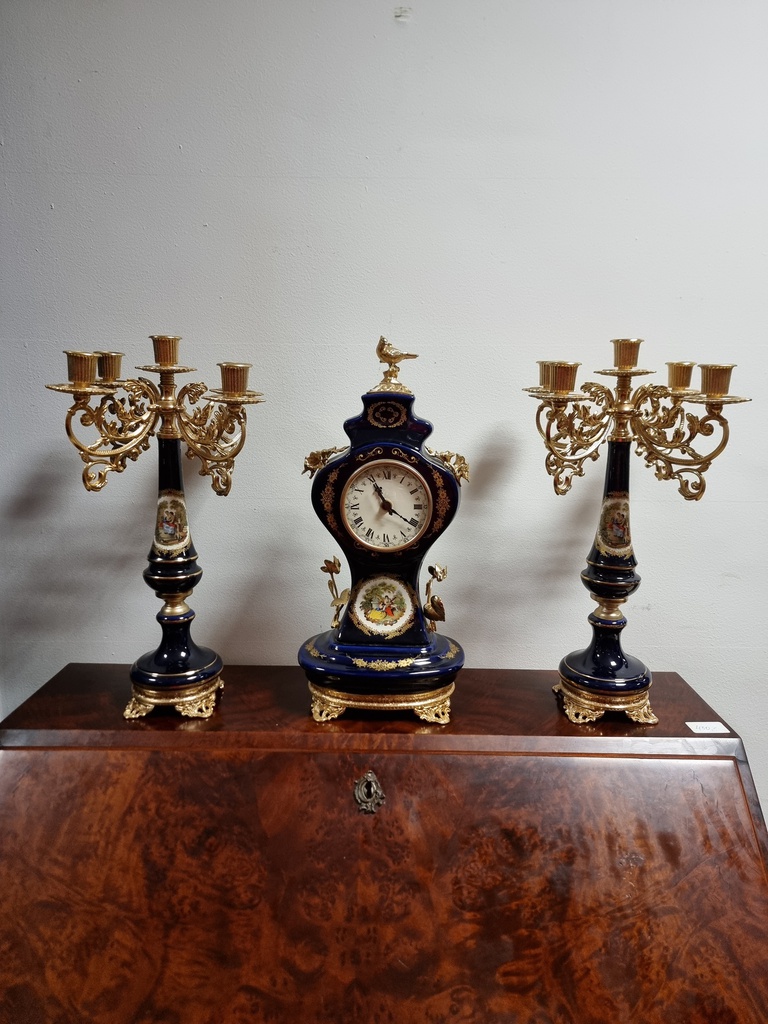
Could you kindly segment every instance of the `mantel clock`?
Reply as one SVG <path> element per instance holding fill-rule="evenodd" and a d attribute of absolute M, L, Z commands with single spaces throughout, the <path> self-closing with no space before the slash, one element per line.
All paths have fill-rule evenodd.
<path fill-rule="evenodd" d="M 335 580 L 342 563 L 334 557 L 323 564 L 335 612 L 330 630 L 309 638 L 300 649 L 299 662 L 308 677 L 314 719 L 323 722 L 337 717 L 349 707 L 388 711 L 409 709 L 425 721 L 447 723 L 455 678 L 464 662 L 464 652 L 458 642 L 437 632 L 437 623 L 446 617 L 443 602 L 431 589 L 446 576 L 446 568 L 431 564 L 424 600 L 420 598 L 419 575 L 428 551 L 452 521 L 458 508 L 461 479 L 469 479 L 465 458 L 452 452 L 438 453 L 424 446 L 433 426 L 414 414 L 414 394 L 399 380 L 399 363 L 416 355 L 398 351 L 382 336 L 375 351 L 386 368 L 382 381 L 362 396 L 363 412 L 343 423 L 350 445 L 313 452 L 305 459 L 304 471 L 311 475 L 313 508 L 342 550 L 350 567 L 351 585 L 340 594 Z"/>

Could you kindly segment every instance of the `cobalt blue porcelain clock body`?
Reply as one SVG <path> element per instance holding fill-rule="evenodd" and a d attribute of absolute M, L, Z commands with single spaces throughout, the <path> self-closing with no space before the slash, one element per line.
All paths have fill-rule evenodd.
<path fill-rule="evenodd" d="M 335 718 L 349 707 L 391 711 L 410 708 L 425 721 L 448 722 L 455 678 L 465 659 L 459 643 L 437 632 L 436 623 L 444 618 L 444 605 L 431 587 L 446 576 L 445 568 L 430 565 L 425 600 L 420 599 L 419 576 L 427 552 L 453 519 L 459 505 L 460 479 L 469 477 L 465 460 L 454 453 L 436 453 L 424 448 L 433 426 L 413 412 L 414 397 L 397 379 L 399 361 L 410 356 L 396 351 L 382 338 L 376 352 L 389 367 L 381 384 L 362 396 L 363 412 L 343 424 L 350 447 L 313 452 L 304 465 L 313 477 L 312 501 L 316 513 L 342 550 L 350 568 L 351 586 L 339 595 L 334 578 L 341 568 L 338 558 L 324 563 L 336 613 L 331 629 L 310 638 L 299 651 L 299 662 L 307 674 L 313 699 L 312 712 L 318 722 Z"/>

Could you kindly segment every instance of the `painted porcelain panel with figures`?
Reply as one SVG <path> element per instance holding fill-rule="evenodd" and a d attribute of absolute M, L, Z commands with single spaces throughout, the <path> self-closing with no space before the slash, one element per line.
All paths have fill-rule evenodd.
<path fill-rule="evenodd" d="M 401 581 L 389 576 L 378 576 L 365 581 L 353 596 L 351 603 L 351 612 L 358 626 L 366 633 L 383 637 L 393 637 L 402 633 L 411 625 L 414 615 L 414 598 L 408 587 Z"/>

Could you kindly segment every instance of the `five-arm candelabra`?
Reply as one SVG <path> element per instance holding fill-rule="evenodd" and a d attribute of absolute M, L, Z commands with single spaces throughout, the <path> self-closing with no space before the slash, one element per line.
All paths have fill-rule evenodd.
<path fill-rule="evenodd" d="M 152 335 L 155 364 L 136 368 L 159 375 L 159 386 L 147 378 L 120 379 L 122 353 L 66 351 L 69 383 L 46 386 L 74 397 L 66 418 L 66 433 L 84 461 L 83 481 L 87 490 L 98 491 L 106 484 L 109 472 L 120 472 L 150 446 L 150 436 L 158 435 L 159 481 L 154 537 L 143 578 L 164 603 L 157 617 L 163 633 L 159 648 L 140 657 L 131 668 L 132 697 L 124 712 L 126 718 L 139 718 L 159 706 L 170 706 L 186 716 L 209 717 L 213 711 L 218 691 L 223 685 L 221 657 L 212 650 L 195 645 L 189 632 L 195 614 L 185 602 L 202 575 L 189 529 L 181 463 L 181 439 L 187 444 L 187 456 L 201 461 L 200 475 L 209 475 L 216 494 L 228 494 L 235 460 L 246 439 L 246 405 L 262 402 L 262 394 L 248 390 L 248 363 L 221 362 L 221 388 L 209 391 L 203 383 L 185 384 L 177 394 L 175 376 L 195 369 L 178 364 L 179 336 Z M 82 441 L 75 432 L 77 426 L 95 431 L 94 440 Z"/>
<path fill-rule="evenodd" d="M 669 386 L 645 383 L 633 390 L 633 378 L 654 372 L 636 368 L 641 339 L 613 340 L 615 367 L 594 372 L 616 379 L 615 391 L 597 382 L 584 383 L 579 391 L 574 390 L 579 363 L 540 360 L 540 386 L 525 389 L 540 402 L 535 422 L 547 448 L 546 465 L 558 494 L 566 494 L 574 477 L 583 475 L 586 461 L 598 459 L 600 444 L 607 439 L 608 452 L 603 499 L 596 535 L 581 579 L 598 606 L 588 617 L 594 635 L 588 648 L 569 654 L 560 661 L 557 691 L 562 697 L 565 713 L 575 723 L 595 721 L 607 710 L 622 711 L 637 723 L 657 723 L 649 701 L 651 673 L 641 661 L 623 652 L 620 634 L 627 622 L 619 608 L 640 585 L 631 539 L 629 513 L 629 456 L 632 443 L 660 480 L 676 480 L 680 492 L 686 500 L 699 500 L 705 491 L 704 473 L 724 450 L 729 438 L 729 425 L 723 414 L 724 406 L 750 400 L 728 394 L 733 364 L 701 364 L 701 390 L 690 388 L 693 362 L 669 362 Z M 703 417 L 685 410 L 684 403 L 704 406 L 706 413 Z M 701 440 L 707 442 L 705 452 L 693 446 Z"/>

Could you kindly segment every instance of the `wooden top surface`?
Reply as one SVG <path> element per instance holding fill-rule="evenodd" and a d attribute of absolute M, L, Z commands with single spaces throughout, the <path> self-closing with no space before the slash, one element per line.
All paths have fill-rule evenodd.
<path fill-rule="evenodd" d="M 188 719 L 171 710 L 157 709 L 145 718 L 127 722 L 122 713 L 131 693 L 127 666 L 103 664 L 69 664 L 0 724 L 0 747 L 57 746 L 180 748 L 203 746 L 210 748 L 241 747 L 315 749 L 355 749 L 452 750 L 679 755 L 744 757 L 741 740 L 703 699 L 676 673 L 656 672 L 650 696 L 660 723 L 652 726 L 634 723 L 622 714 L 608 713 L 596 723 L 577 726 L 568 720 L 551 689 L 558 677 L 554 671 L 464 668 L 459 674 L 451 707 L 451 723 L 442 726 L 423 722 L 411 712 L 389 714 L 349 710 L 333 722 L 315 723 L 310 714 L 310 699 L 304 674 L 298 666 L 227 666 L 224 672 L 225 688 L 211 719 Z M 720 722 L 728 732 L 697 735 L 686 722 Z"/>
<path fill-rule="evenodd" d="M 0 1021 L 69 1024 L 204 1024 L 269 1020 L 276 1024 L 509 1023 L 566 1024 L 763 1024 L 768 1018 L 768 842 L 740 738 L 734 733 L 698 736 L 685 723 L 721 719 L 677 674 L 656 673 L 651 699 L 660 724 L 648 727 L 614 715 L 586 727 L 569 722 L 552 693 L 555 672 L 464 669 L 458 676 L 450 725 L 426 725 L 409 712 L 394 716 L 349 712 L 327 725 L 312 721 L 306 680 L 298 667 L 228 667 L 223 698 L 210 720 L 195 720 L 157 711 L 136 722 L 122 719 L 131 690 L 126 666 L 69 665 L 0 725 L 0 946 Z M 354 795 L 357 782 L 371 769 L 387 797 L 376 813 L 360 814 Z"/>

